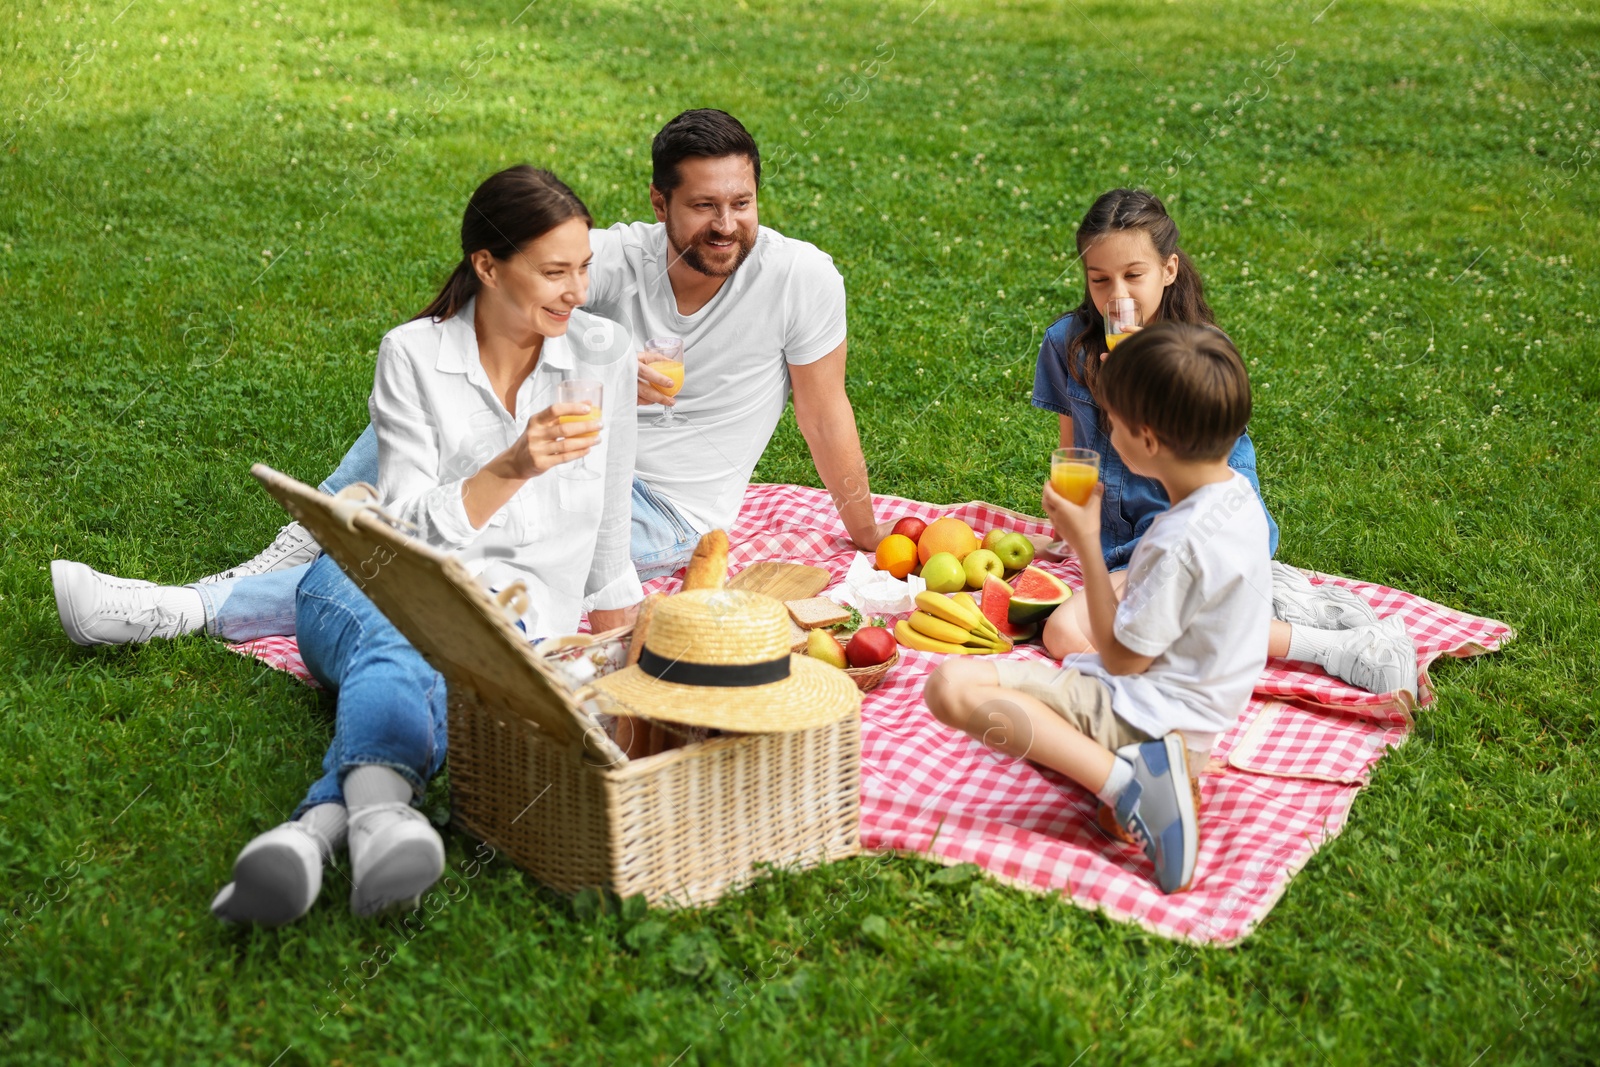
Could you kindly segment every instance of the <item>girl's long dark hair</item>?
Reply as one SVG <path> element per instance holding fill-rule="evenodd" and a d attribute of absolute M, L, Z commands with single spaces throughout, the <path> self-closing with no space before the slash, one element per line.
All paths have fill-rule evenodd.
<path fill-rule="evenodd" d="M 1101 195 L 1088 210 L 1075 234 L 1079 260 L 1096 239 L 1114 232 L 1137 229 L 1148 234 L 1161 260 L 1177 254 L 1177 272 L 1174 282 L 1164 288 L 1157 316 L 1160 320 L 1214 326 L 1214 316 L 1204 298 L 1202 281 L 1192 262 L 1179 247 L 1179 231 L 1160 200 L 1148 191 L 1120 188 Z M 1108 351 L 1105 340 L 1103 317 L 1090 296 L 1086 278 L 1084 298 L 1074 313 L 1079 330 L 1067 338 L 1065 353 L 1069 373 L 1092 392 L 1102 364 L 1101 356 Z"/>
<path fill-rule="evenodd" d="M 486 179 L 472 194 L 464 214 L 461 229 L 462 258 L 433 301 L 416 318 L 429 317 L 438 322 L 452 317 L 480 291 L 481 283 L 469 257 L 478 250 L 488 250 L 497 260 L 508 260 L 526 244 L 575 217 L 592 226 L 592 217 L 583 201 L 551 172 L 524 164 L 504 169 Z"/>

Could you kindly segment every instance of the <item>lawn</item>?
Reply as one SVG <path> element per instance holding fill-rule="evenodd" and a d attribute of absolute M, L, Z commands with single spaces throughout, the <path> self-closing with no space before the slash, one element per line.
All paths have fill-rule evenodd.
<path fill-rule="evenodd" d="M 994 1 L 489 4 L 19 0 L 0 13 L 0 538 L 0 893 L 7 907 L 0 995 L 5 1063 L 1233 1064 L 1590 1063 L 1600 1039 L 1600 801 L 1592 656 L 1600 641 L 1600 372 L 1598 368 L 1600 12 L 1563 3 L 1055 3 Z M 245 840 L 285 816 L 314 774 L 331 729 L 330 707 L 311 691 L 202 637 L 135 648 L 79 650 L 59 631 L 47 569 L 57 556 L 152 580 L 185 581 L 250 556 L 285 520 L 245 472 L 255 460 L 317 482 L 362 427 L 378 338 L 424 305 L 456 256 L 460 210 L 481 177 L 517 160 L 556 168 L 605 223 L 647 217 L 648 139 L 679 109 L 724 106 L 748 123 L 769 157 L 761 221 L 831 252 L 850 289 L 852 393 L 876 490 L 940 501 L 986 499 L 1032 512 L 1055 421 L 1028 404 L 1039 334 L 1082 294 L 1071 231 L 1099 191 L 1140 182 L 1164 196 L 1254 379 L 1261 478 L 1290 562 L 1385 583 L 1516 627 L 1505 652 L 1436 668 L 1438 703 L 1378 769 L 1346 832 L 1313 859 L 1257 933 L 1235 950 L 1185 949 L 1075 908 L 914 859 L 857 860 L 802 874 L 779 873 L 711 909 L 640 914 L 553 895 L 498 857 L 413 941 L 350 916 L 333 880 L 308 919 L 276 933 L 222 928 L 205 909 Z M 870 885 L 768 981 L 744 983 L 852 873 Z M 756 472 L 759 479 L 817 484 L 803 441 L 787 418 Z M 447 834 L 452 866 L 472 862 L 474 842 Z M 443 778 L 428 805 L 445 818 Z"/>

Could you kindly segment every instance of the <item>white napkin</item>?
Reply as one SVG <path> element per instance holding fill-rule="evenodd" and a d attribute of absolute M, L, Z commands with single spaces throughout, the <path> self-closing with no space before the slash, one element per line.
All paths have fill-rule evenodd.
<path fill-rule="evenodd" d="M 843 605 L 855 607 L 865 615 L 890 615 L 907 613 L 915 609 L 914 597 L 926 589 L 926 583 L 918 575 L 909 575 L 903 580 L 895 578 L 887 572 L 875 569 L 874 557 L 859 551 L 854 558 L 843 582 L 823 595 Z"/>

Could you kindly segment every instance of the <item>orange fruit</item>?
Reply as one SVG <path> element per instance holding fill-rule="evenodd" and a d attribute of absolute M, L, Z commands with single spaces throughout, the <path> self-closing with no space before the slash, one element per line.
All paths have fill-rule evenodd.
<path fill-rule="evenodd" d="M 937 520 L 928 526 L 917 543 L 917 548 L 920 561 L 925 564 L 934 554 L 945 552 L 951 553 L 959 560 L 980 547 L 980 541 L 970 526 L 961 520 L 949 516 Z"/>
<path fill-rule="evenodd" d="M 903 579 L 916 567 L 918 551 L 916 542 L 903 535 L 891 534 L 881 540 L 876 552 L 876 568 L 888 572 L 895 578 Z"/>

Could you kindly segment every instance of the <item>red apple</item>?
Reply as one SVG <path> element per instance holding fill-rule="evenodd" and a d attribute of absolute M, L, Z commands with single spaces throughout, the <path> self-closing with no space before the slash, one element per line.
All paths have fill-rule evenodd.
<path fill-rule="evenodd" d="M 914 543 L 918 543 L 928 524 L 922 520 L 915 517 L 908 516 L 902 518 L 896 523 L 891 532 L 908 537 Z"/>
<path fill-rule="evenodd" d="M 851 667 L 858 668 L 875 666 L 890 660 L 896 653 L 896 639 L 888 629 L 878 626 L 867 626 L 858 630 L 848 643 L 845 650 L 846 657 Z"/>

